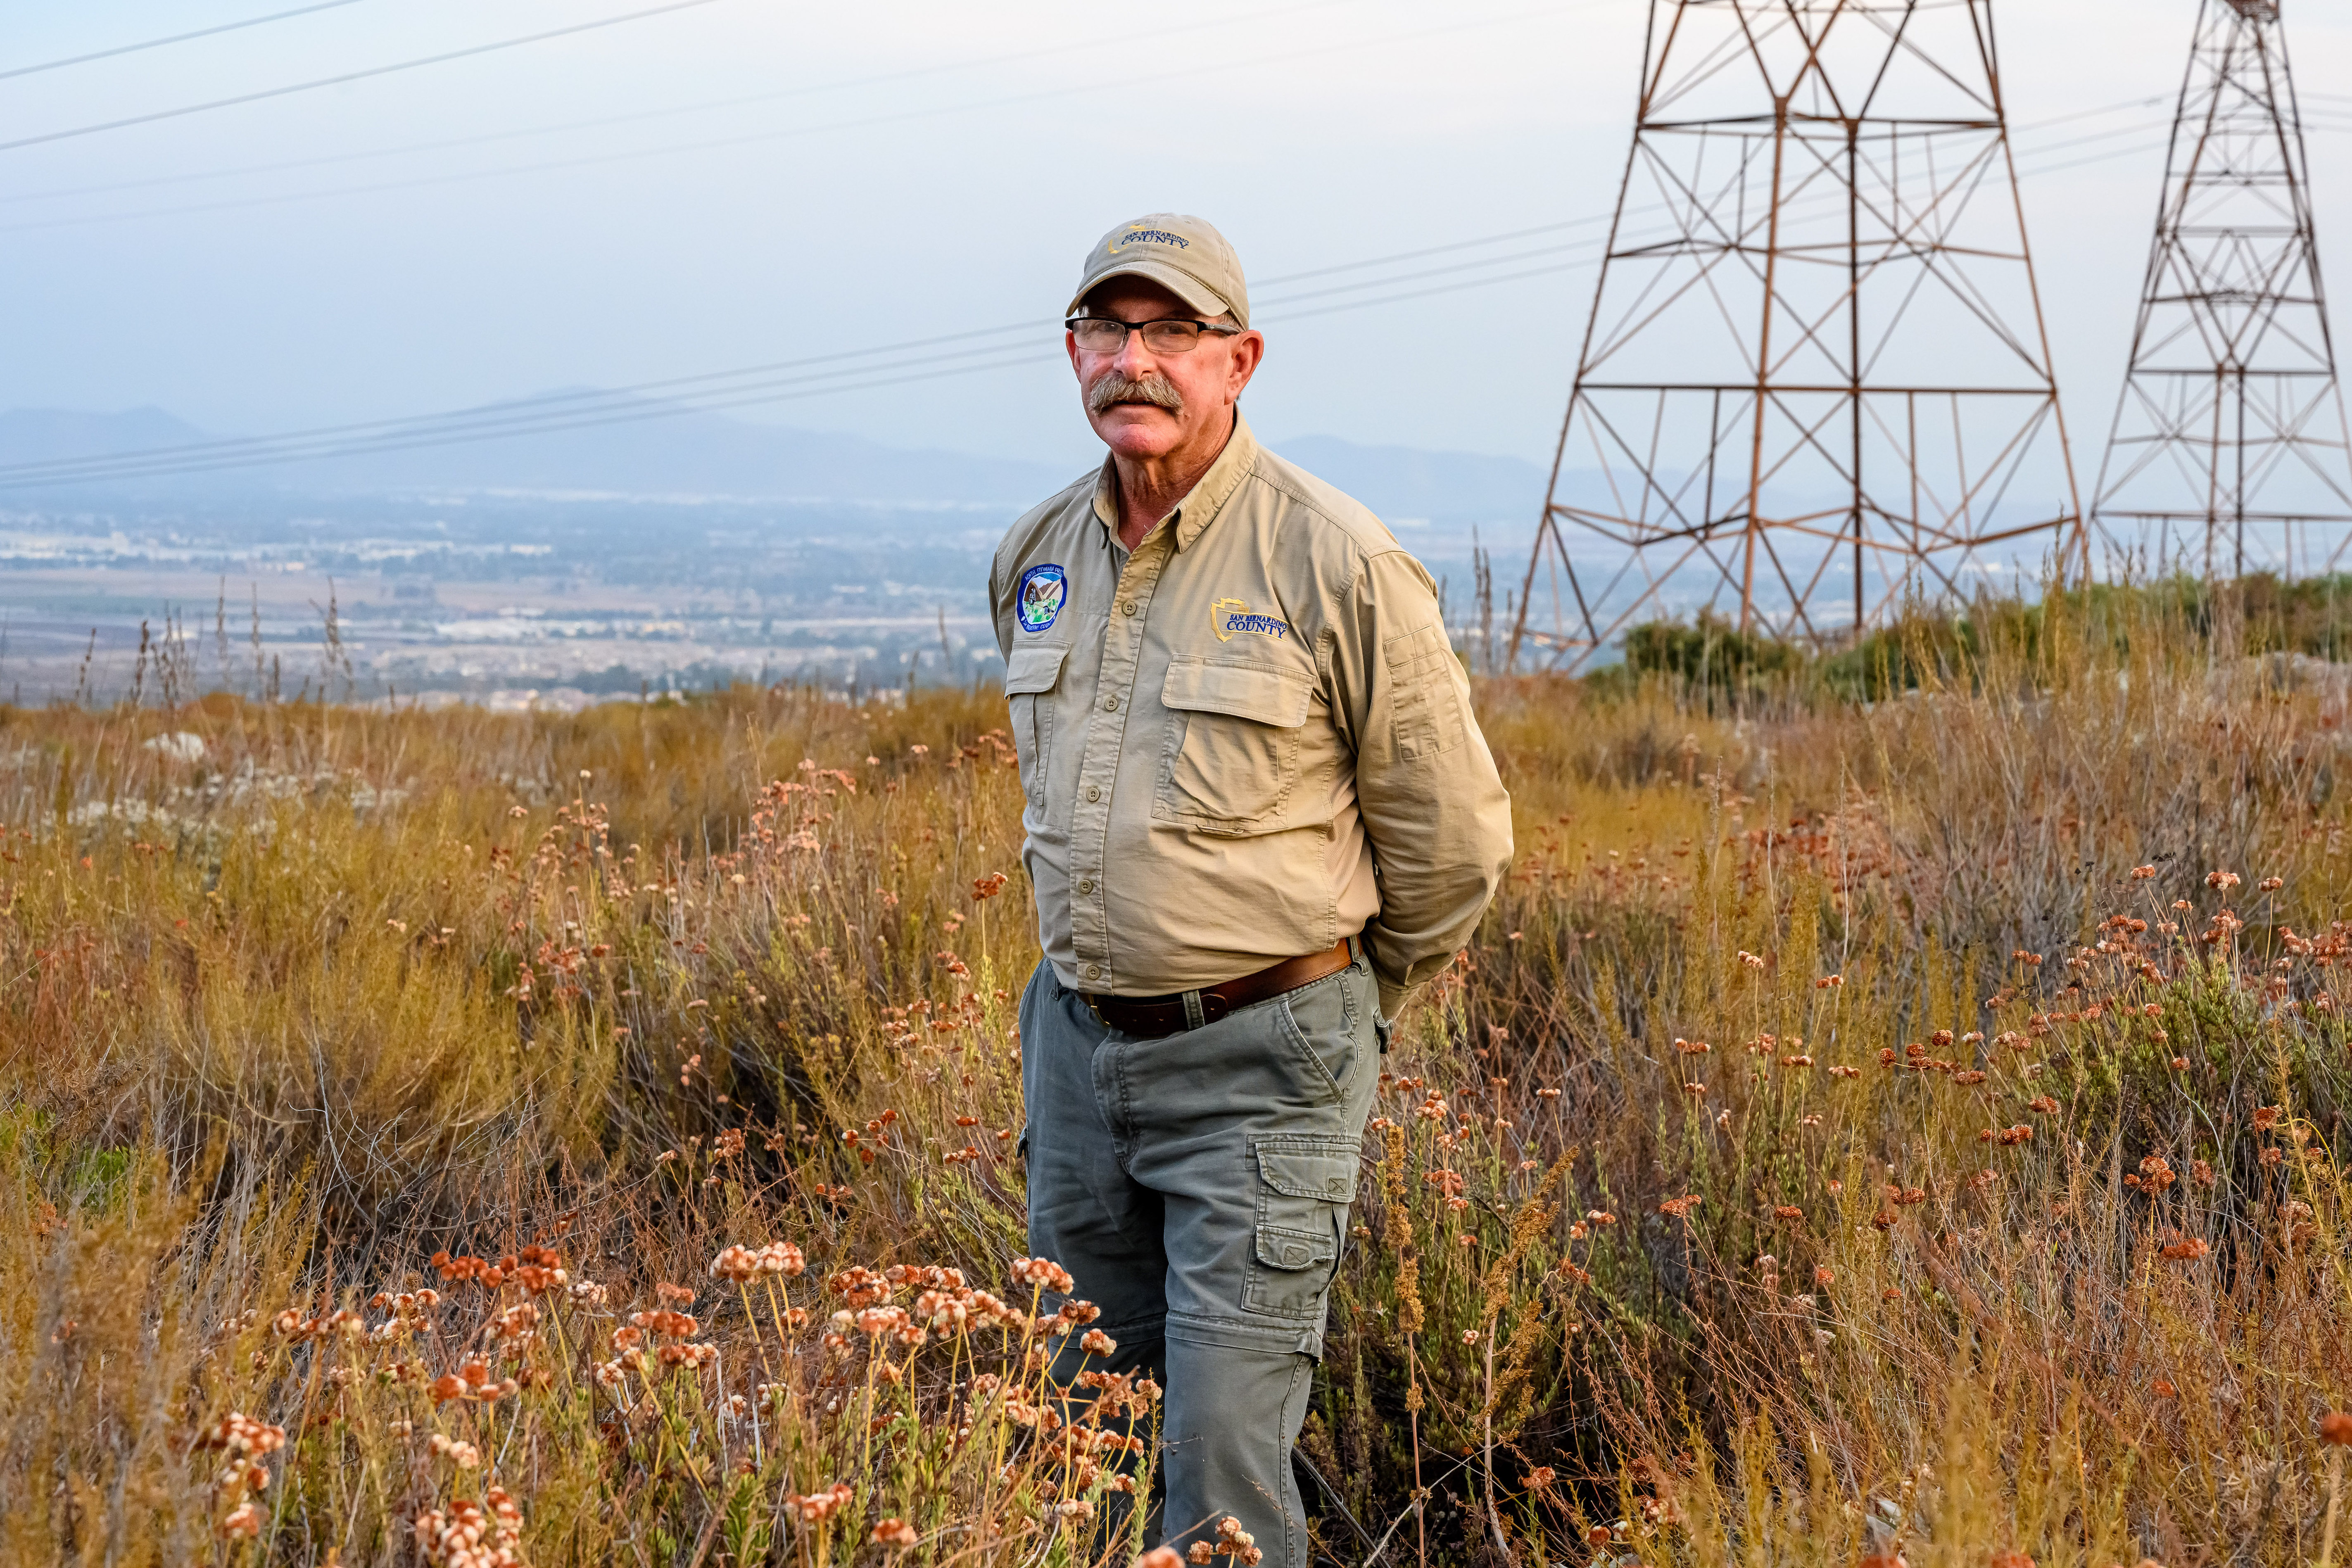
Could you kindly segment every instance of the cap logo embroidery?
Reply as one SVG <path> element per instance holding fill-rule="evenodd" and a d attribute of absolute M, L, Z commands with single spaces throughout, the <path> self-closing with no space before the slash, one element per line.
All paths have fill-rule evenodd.
<path fill-rule="evenodd" d="M 1165 230 L 1139 226 L 1131 226 L 1123 237 L 1112 239 L 1107 247 L 1107 254 L 1117 255 L 1130 246 L 1143 244 L 1171 246 L 1179 249 L 1189 249 L 1190 241 L 1186 237 Z"/>
<path fill-rule="evenodd" d="M 1023 629 L 1033 634 L 1045 632 L 1054 625 L 1066 599 L 1067 586 L 1065 568 L 1057 563 L 1045 563 L 1029 567 L 1019 579 L 1016 595 L 1016 615 Z"/>
<path fill-rule="evenodd" d="M 1220 642 L 1229 641 L 1237 633 L 1255 633 L 1281 640 L 1288 636 L 1291 629 L 1286 623 L 1276 617 L 1252 614 L 1244 601 L 1233 598 L 1220 598 L 1211 605 L 1212 628 Z"/>

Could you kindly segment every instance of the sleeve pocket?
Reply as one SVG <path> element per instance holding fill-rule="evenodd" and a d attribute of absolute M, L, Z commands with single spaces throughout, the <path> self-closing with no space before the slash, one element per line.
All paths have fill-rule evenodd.
<path fill-rule="evenodd" d="M 1466 738 L 1467 721 L 1455 677 L 1458 665 L 1443 628 L 1433 625 L 1384 639 L 1383 655 L 1391 693 L 1391 713 L 1395 752 L 1400 761 L 1436 757 L 1461 745 Z"/>

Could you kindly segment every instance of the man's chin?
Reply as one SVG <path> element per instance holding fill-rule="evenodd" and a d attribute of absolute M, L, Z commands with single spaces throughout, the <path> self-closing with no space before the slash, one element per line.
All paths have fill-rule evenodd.
<path fill-rule="evenodd" d="M 1159 405 L 1145 404 L 1117 404 L 1103 411 L 1095 421 L 1099 437 L 1123 455 L 1133 457 L 1155 457 L 1172 447 L 1181 439 L 1183 426 L 1174 415 Z"/>

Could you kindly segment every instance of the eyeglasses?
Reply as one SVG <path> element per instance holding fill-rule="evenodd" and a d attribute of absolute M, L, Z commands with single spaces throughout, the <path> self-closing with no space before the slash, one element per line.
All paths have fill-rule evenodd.
<path fill-rule="evenodd" d="M 1114 318 L 1074 317 L 1064 323 L 1080 349 L 1092 353 L 1114 354 L 1123 350 L 1130 332 L 1140 332 L 1146 348 L 1154 354 L 1182 354 L 1196 349 L 1204 332 L 1223 336 L 1236 335 L 1244 330 L 1238 327 L 1216 325 L 1192 319 L 1163 319 L 1130 323 Z"/>

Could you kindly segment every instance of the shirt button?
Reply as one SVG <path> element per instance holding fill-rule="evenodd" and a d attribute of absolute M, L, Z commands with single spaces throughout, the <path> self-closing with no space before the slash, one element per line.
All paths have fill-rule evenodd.
<path fill-rule="evenodd" d="M 1086 798 L 1090 802 L 1098 802 L 1101 796 L 1101 791 L 1099 786 L 1089 785 L 1086 792 Z"/>
<path fill-rule="evenodd" d="M 1099 964 L 1090 963 L 1086 966 L 1085 973 L 1087 979 L 1099 979 L 1101 975 L 1101 968 Z"/>
<path fill-rule="evenodd" d="M 1135 601 L 1128 600 L 1123 603 L 1121 608 L 1123 614 L 1131 616 L 1138 613 L 1138 606 Z"/>
<path fill-rule="evenodd" d="M 1081 879 L 1076 885 L 1076 891 L 1082 895 L 1091 894 L 1096 885 L 1092 879 Z"/>
<path fill-rule="evenodd" d="M 1115 696 L 1105 698 L 1103 705 L 1105 711 L 1116 711 L 1118 705 L 1118 699 Z"/>

